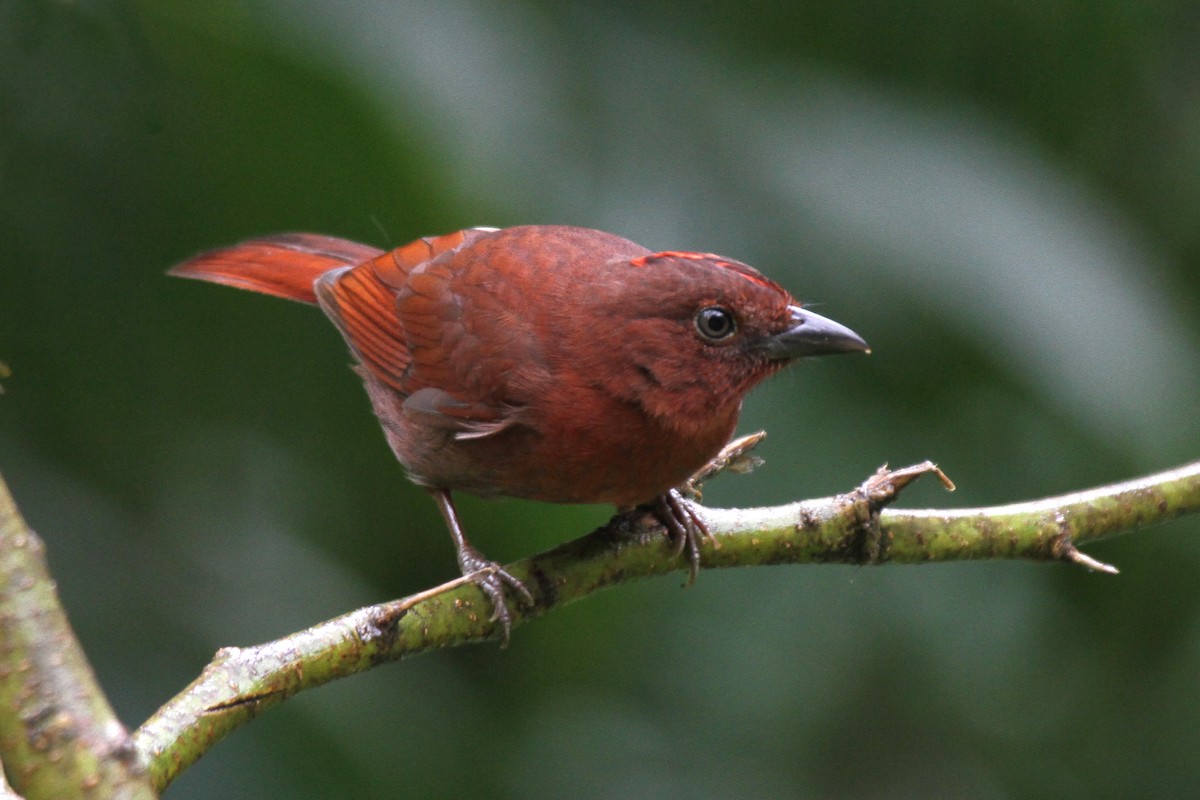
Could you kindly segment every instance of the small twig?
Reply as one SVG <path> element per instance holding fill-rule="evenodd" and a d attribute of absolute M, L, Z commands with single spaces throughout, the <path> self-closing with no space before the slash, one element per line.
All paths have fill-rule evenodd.
<path fill-rule="evenodd" d="M 420 603 L 439 595 L 465 585 L 476 583 L 480 578 L 494 574 L 498 571 L 498 566 L 494 564 L 489 565 L 470 573 L 465 574 L 436 586 L 416 593 L 396 601 L 392 604 L 388 604 L 393 610 L 395 614 L 401 613 Z"/>
<path fill-rule="evenodd" d="M 934 474 L 939 480 L 947 492 L 956 491 L 956 485 L 933 461 L 927 461 L 890 471 L 887 464 L 880 467 L 875 474 L 863 484 L 862 489 L 878 497 L 877 502 L 889 502 L 901 490 L 917 479 L 928 474 Z"/>
<path fill-rule="evenodd" d="M 1114 566 L 1087 555 L 1078 549 L 1072 541 L 1070 528 L 1067 524 L 1066 515 L 1060 512 L 1055 514 L 1055 522 L 1059 525 L 1060 534 L 1052 541 L 1051 552 L 1054 557 L 1067 562 L 1077 564 L 1091 571 L 1095 571 L 1113 575 L 1119 574 L 1119 570 Z"/>
<path fill-rule="evenodd" d="M 764 462 L 762 458 L 750 454 L 752 450 L 766 438 L 766 431 L 759 431 L 732 440 L 712 459 L 683 484 L 679 491 L 688 498 L 698 501 L 702 499 L 702 483 L 724 471 L 728 471 L 740 474 L 747 474 Z"/>
<path fill-rule="evenodd" d="M 886 560 L 883 552 L 884 540 L 880 523 L 880 512 L 897 498 L 900 492 L 915 480 L 929 473 L 937 476 L 947 491 L 955 491 L 955 485 L 937 465 L 928 460 L 917 464 L 895 470 L 889 469 L 887 464 L 883 465 L 854 491 L 846 495 L 840 495 L 838 499 L 852 507 L 861 533 L 861 544 L 858 548 L 862 564 L 878 564 Z"/>
<path fill-rule="evenodd" d="M 1119 570 L 1114 566 L 1098 560 L 1086 554 L 1079 550 L 1072 544 L 1068 543 L 1064 553 L 1064 559 L 1082 566 L 1091 571 L 1101 572 L 1112 575 L 1119 575 Z"/>

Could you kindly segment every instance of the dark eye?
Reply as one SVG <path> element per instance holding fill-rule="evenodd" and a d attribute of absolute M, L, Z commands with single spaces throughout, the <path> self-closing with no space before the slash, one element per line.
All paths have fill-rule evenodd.
<path fill-rule="evenodd" d="M 736 319 L 730 310 L 721 306 L 711 306 L 700 309 L 694 317 L 695 327 L 703 338 L 711 342 L 723 341 L 733 335 L 737 329 Z"/>

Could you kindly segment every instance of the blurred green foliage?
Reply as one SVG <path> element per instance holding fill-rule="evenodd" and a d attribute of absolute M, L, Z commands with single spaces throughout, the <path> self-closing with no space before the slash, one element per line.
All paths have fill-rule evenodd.
<path fill-rule="evenodd" d="M 123 719 L 135 725 L 194 676 L 218 646 L 264 641 L 359 605 L 416 591 L 454 574 L 452 551 L 432 504 L 403 480 L 378 431 L 337 334 L 314 310 L 240 292 L 166 279 L 164 269 L 193 252 L 266 232 L 310 229 L 389 246 L 466 226 L 558 221 L 612 230 L 649 246 L 720 251 L 755 264 L 872 341 L 874 356 L 799 365 L 748 401 L 743 428 L 767 427 L 766 468 L 712 484 L 706 499 L 719 505 L 770 503 L 846 490 L 881 463 L 937 459 L 961 487 L 947 498 L 932 485 L 911 490 L 906 505 L 995 503 L 1046 495 L 1161 469 L 1200 456 L 1200 13 L 1194 3 L 866 2 L 611 3 L 211 2 L 4 0 L 0 10 L 0 358 L 13 370 L 0 397 L 0 470 L 43 537 L 73 619 Z M 1123 571 L 1111 580 L 1063 566 L 999 563 L 880 569 L 780 568 L 706 574 L 686 593 L 667 580 L 616 590 L 517 630 L 508 652 L 485 646 L 427 656 L 298 698 L 226 740 L 170 789 L 168 797 L 1182 797 L 1200 789 L 1200 759 L 1191 743 L 1200 714 L 1199 524 L 1184 520 L 1093 548 Z M 462 510 L 477 545 L 496 558 L 516 558 L 592 528 L 609 510 L 466 500 Z"/>

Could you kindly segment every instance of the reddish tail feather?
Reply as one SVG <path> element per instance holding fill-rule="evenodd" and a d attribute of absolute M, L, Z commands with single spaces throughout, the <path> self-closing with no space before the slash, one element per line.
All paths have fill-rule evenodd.
<path fill-rule="evenodd" d="M 311 234 L 293 233 L 246 241 L 230 247 L 204 252 L 172 268 L 169 274 L 227 285 L 310 304 L 317 302 L 313 284 L 318 277 L 331 269 L 357 265 L 380 255 L 383 251 L 373 247 L 338 238 Z"/>

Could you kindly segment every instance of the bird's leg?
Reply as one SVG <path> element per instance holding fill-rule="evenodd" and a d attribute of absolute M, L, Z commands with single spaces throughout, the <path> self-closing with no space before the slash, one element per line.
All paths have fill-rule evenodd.
<path fill-rule="evenodd" d="M 767 436 L 764 430 L 732 440 L 712 459 L 681 486 L 657 497 L 650 506 L 651 511 L 667 530 L 669 536 L 676 544 L 675 556 L 679 557 L 686 549 L 690 565 L 689 578 L 685 585 L 689 586 L 695 582 L 699 569 L 701 539 L 707 539 L 717 548 L 720 544 L 711 533 L 698 511 L 696 503 L 700 498 L 700 486 L 703 481 L 725 470 L 744 473 L 761 464 L 763 460 L 749 453 Z"/>
<path fill-rule="evenodd" d="M 491 601 L 493 609 L 490 621 L 498 621 L 503 628 L 502 647 L 507 645 L 510 637 L 512 617 L 505 602 L 505 584 L 517 592 L 526 605 L 534 605 L 534 599 L 524 584 L 497 563 L 488 559 L 468 541 L 462 530 L 451 495 L 448 490 L 433 488 L 429 490 L 444 518 L 456 548 L 458 563 L 463 574 L 467 575 L 482 570 L 490 570 L 474 580 Z"/>
<path fill-rule="evenodd" d="M 699 569 L 701 539 L 706 538 L 715 543 L 715 539 L 700 515 L 695 504 L 684 498 L 679 490 L 672 489 L 655 499 L 651 505 L 651 510 L 667 530 L 668 537 L 675 543 L 675 557 L 679 556 L 686 550 L 690 566 L 689 576 L 685 586 L 689 586 L 695 582 Z"/>

